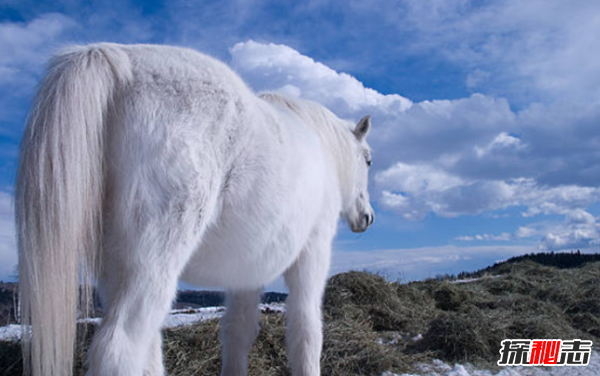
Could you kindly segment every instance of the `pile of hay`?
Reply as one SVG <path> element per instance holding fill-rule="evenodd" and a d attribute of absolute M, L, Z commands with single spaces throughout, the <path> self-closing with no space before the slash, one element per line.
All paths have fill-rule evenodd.
<path fill-rule="evenodd" d="M 506 265 L 506 270 L 500 270 L 501 274 L 489 275 L 470 283 L 456 284 L 446 281 L 439 281 L 421 284 L 435 300 L 438 312 L 425 333 L 423 341 L 416 345 L 417 349 L 432 351 L 437 356 L 451 361 L 463 360 L 488 362 L 492 365 L 498 357 L 501 340 L 508 338 L 551 339 L 555 338 L 568 339 L 579 338 L 592 339 L 596 344 L 600 336 L 600 295 L 597 287 L 600 282 L 600 262 L 588 264 L 581 268 L 560 270 L 528 261 Z"/>

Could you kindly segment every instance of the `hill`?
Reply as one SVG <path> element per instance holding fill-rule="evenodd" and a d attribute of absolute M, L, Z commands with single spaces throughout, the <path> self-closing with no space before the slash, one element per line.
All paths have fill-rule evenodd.
<path fill-rule="evenodd" d="M 509 270 L 511 264 L 517 263 L 525 261 L 530 261 L 542 265 L 555 267 L 560 269 L 571 268 L 579 268 L 590 262 L 600 262 L 600 254 L 582 254 L 579 250 L 571 253 L 559 252 L 534 253 L 513 257 L 505 261 L 497 263 L 493 265 L 472 273 L 460 273 L 457 277 L 458 279 L 475 278 L 488 274 L 502 274 Z"/>

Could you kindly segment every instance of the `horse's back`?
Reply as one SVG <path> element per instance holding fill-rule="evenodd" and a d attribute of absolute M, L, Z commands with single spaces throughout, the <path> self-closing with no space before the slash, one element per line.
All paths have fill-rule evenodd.
<path fill-rule="evenodd" d="M 217 132 L 217 137 L 219 130 L 240 126 L 241 121 L 256 114 L 254 109 L 257 98 L 239 77 L 228 67 L 218 60 L 190 49 L 169 46 L 141 45 L 121 46 L 129 57 L 133 72 L 133 79 L 130 85 L 125 88 L 121 102 L 123 111 L 132 126 L 137 124 L 142 132 L 155 131 L 160 126 L 176 131 L 192 130 L 197 133 L 202 131 Z"/>

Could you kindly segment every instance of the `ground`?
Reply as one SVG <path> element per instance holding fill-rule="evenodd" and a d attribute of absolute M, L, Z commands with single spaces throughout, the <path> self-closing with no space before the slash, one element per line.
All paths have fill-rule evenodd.
<path fill-rule="evenodd" d="M 342 273 L 331 278 L 327 287 L 324 302 L 324 343 L 321 374 L 335 376 L 427 375 L 440 376 L 584 375 L 600 375 L 600 356 L 596 352 L 587 367 L 530 367 L 526 369 L 502 368 L 496 365 L 499 356 L 500 340 L 509 338 L 590 339 L 596 344 L 600 343 L 600 262 L 584 261 L 566 268 L 539 264 L 530 258 L 497 265 L 482 272 L 465 275 L 460 278 L 448 277 L 404 284 L 388 281 L 377 275 L 360 272 Z M 217 375 L 220 368 L 219 318 L 223 308 L 177 309 L 164 324 L 165 358 L 169 375 Z M 290 375 L 286 364 L 283 304 L 262 305 L 261 332 L 251 354 L 250 376 Z M 21 375 L 19 346 L 14 342 L 0 340 L 0 376 Z M 87 340 L 82 340 L 79 347 L 77 375 L 84 375 L 84 356 Z M 0 328 L 0 335 L 16 331 L 18 326 Z M 89 328 L 87 339 L 95 327 L 93 321 L 80 324 Z"/>

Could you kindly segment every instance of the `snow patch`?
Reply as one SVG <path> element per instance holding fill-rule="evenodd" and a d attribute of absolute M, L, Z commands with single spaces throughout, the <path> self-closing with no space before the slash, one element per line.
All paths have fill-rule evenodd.
<path fill-rule="evenodd" d="M 21 335 L 21 326 L 16 324 L 10 324 L 10 325 L 2 327 L 0 327 L 0 341 L 17 341 L 20 339 Z"/>
<path fill-rule="evenodd" d="M 172 328 L 190 325 L 200 322 L 220 318 L 225 314 L 225 307 L 205 307 L 203 308 L 193 308 L 172 310 L 165 320 L 163 328 Z M 12 324 L 4 327 L 0 327 L 0 341 L 18 341 L 21 337 L 21 326 L 16 324 Z M 285 313 L 285 303 L 271 303 L 269 304 L 260 304 L 259 309 L 265 313 Z M 100 317 L 77 320 L 81 323 L 90 323 L 98 326 L 102 320 Z"/>
<path fill-rule="evenodd" d="M 222 317 L 225 311 L 225 307 L 207 307 L 190 310 L 174 310 L 167 316 L 163 325 L 164 328 L 171 328 L 190 325 L 198 322 L 205 321 Z"/>
<path fill-rule="evenodd" d="M 382 345 L 395 345 L 402 341 L 407 343 L 420 341 L 424 338 L 420 333 L 412 337 L 411 334 L 401 334 L 397 332 L 393 332 L 395 333 L 390 333 L 392 339 L 386 338 L 378 338 L 376 341 L 377 344 Z"/>

